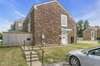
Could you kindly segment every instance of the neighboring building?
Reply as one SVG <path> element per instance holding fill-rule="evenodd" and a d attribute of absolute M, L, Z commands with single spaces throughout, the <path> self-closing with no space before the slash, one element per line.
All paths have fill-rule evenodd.
<path fill-rule="evenodd" d="M 100 27 L 98 26 L 92 26 L 88 28 L 83 32 L 83 39 L 86 40 L 100 40 Z"/>
<path fill-rule="evenodd" d="M 18 19 L 20 20 L 16 20 L 14 23 L 14 24 L 11 25 L 11 30 L 10 28 L 9 32 L 22 32 L 23 30 L 23 23 L 24 19 Z"/>
<path fill-rule="evenodd" d="M 9 46 L 13 46 L 24 45 L 28 45 L 32 44 L 32 34 L 31 33 L 21 32 L 4 32 L 3 35 L 3 45 Z"/>
<path fill-rule="evenodd" d="M 24 32 L 31 32 L 33 36 L 33 44 L 43 44 L 41 43 L 48 44 L 58 44 L 67 45 L 69 43 L 75 43 L 77 40 L 76 36 L 77 38 L 76 31 L 77 31 L 76 28 L 76 24 L 72 17 L 69 14 L 62 6 L 58 1 L 54 0 L 55 1 L 46 2 L 41 4 L 33 5 L 30 12 L 29 13 L 26 18 L 24 22 L 24 24 L 23 28 Z"/>
<path fill-rule="evenodd" d="M 23 20 L 18 20 L 16 21 L 15 22 L 15 30 L 18 31 L 22 31 L 23 29 Z"/>

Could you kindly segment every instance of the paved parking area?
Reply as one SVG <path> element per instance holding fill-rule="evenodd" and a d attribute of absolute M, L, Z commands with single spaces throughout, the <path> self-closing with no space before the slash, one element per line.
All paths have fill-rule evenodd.
<path fill-rule="evenodd" d="M 71 66 L 69 64 L 65 62 L 60 62 L 62 63 L 57 63 L 45 65 L 46 66 Z"/>

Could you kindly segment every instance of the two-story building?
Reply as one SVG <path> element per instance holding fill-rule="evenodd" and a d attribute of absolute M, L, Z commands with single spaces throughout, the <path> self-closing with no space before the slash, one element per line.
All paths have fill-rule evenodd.
<path fill-rule="evenodd" d="M 23 28 L 24 32 L 31 32 L 33 37 L 33 42 L 34 46 L 36 44 L 42 44 L 40 43 L 49 44 L 59 44 L 66 45 L 70 43 L 75 43 L 77 41 L 77 37 L 76 33 L 77 29 L 76 28 L 76 24 L 73 18 L 67 10 L 56 0 L 53 0 L 51 1 L 39 4 L 33 5 L 31 9 L 25 19 Z"/>

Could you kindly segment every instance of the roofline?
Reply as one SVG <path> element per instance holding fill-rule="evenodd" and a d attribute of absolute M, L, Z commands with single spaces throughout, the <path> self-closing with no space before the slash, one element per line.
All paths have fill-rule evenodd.
<path fill-rule="evenodd" d="M 91 27 L 89 27 L 82 32 L 84 33 Z"/>
<path fill-rule="evenodd" d="M 25 18 L 25 21 L 27 17 L 28 18 L 29 17 L 31 12 L 32 12 L 32 10 L 41 5 L 44 5 L 50 3 L 57 2 L 57 0 L 53 0 L 53 1 L 46 2 L 38 4 L 33 5 L 28 13 Z"/>
<path fill-rule="evenodd" d="M 67 13 L 70 13 L 57 1 L 59 0 L 55 0 L 47 2 L 46 2 L 39 4 L 34 5 L 33 7 L 37 7 L 43 5 L 55 2 Z M 68 16 L 73 17 L 71 15 Z"/>
<path fill-rule="evenodd" d="M 39 4 L 37 4 L 33 5 L 25 19 L 27 18 L 34 8 L 38 7 L 39 6 L 44 5 L 55 2 L 56 3 L 67 13 L 70 15 L 68 16 L 72 18 L 72 20 L 74 20 L 68 11 L 57 1 L 59 0 L 54 0 L 52 1 L 46 2 Z M 75 21 L 74 22 L 75 24 Z"/>
<path fill-rule="evenodd" d="M 97 30 L 99 29 L 94 26 L 89 26 L 88 28 L 83 31 L 84 32 L 85 32 L 89 29 L 93 29 L 93 27 L 96 31 Z"/>
<path fill-rule="evenodd" d="M 30 14 L 34 8 L 39 6 L 44 5 L 50 3 L 57 2 L 57 0 L 53 0 L 53 1 L 46 2 L 38 4 L 33 5 L 30 10 L 28 14 L 29 15 L 26 15 L 25 19 L 30 16 Z"/>
<path fill-rule="evenodd" d="M 55 2 L 56 3 L 67 13 L 68 13 L 70 17 L 74 20 L 70 14 L 69 14 L 68 10 L 65 9 L 58 1 L 59 0 L 52 0 L 54 1 L 44 2 L 46 3 L 37 4 L 33 6 L 35 8 L 39 6 L 44 5 Z M 75 21 L 74 22 L 75 24 Z"/>
<path fill-rule="evenodd" d="M 52 0 L 54 1 L 43 2 L 45 3 L 36 4 L 33 6 L 39 6 L 51 3 L 56 2 L 58 1 L 56 0 Z"/>
<path fill-rule="evenodd" d="M 72 20 L 74 20 L 73 18 L 67 9 L 66 9 L 57 1 L 56 1 L 59 6 L 67 13 Z M 76 24 L 76 22 L 74 21 L 73 22 Z"/>

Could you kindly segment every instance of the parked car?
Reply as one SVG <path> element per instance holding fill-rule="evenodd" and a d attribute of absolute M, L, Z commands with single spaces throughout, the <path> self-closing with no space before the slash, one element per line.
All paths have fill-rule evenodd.
<path fill-rule="evenodd" d="M 100 66 L 100 47 L 96 48 L 88 49 L 83 49 L 69 52 L 69 64 L 72 66 Z"/>

